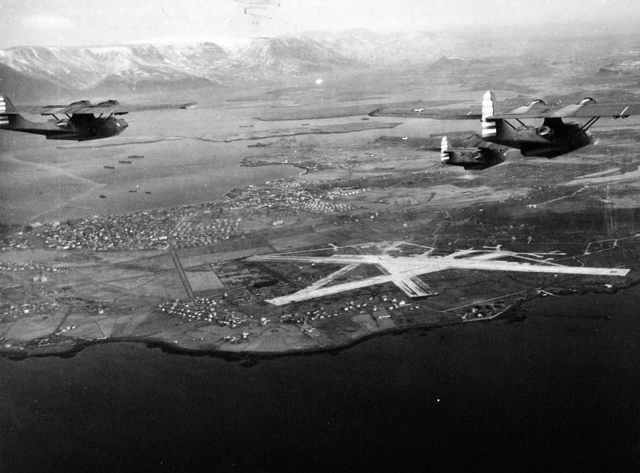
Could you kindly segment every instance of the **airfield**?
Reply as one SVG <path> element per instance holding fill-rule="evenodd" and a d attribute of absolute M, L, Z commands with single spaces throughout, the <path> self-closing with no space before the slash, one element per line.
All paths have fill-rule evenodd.
<path fill-rule="evenodd" d="M 441 165 L 438 152 L 425 150 L 438 144 L 442 133 L 463 135 L 477 131 L 478 124 L 368 117 L 366 113 L 383 103 L 442 103 L 450 99 L 478 102 L 482 88 L 442 83 L 428 91 L 425 83 L 394 76 L 385 82 L 357 75 L 327 78 L 321 87 L 311 81 L 202 95 L 195 110 L 129 116 L 129 130 L 116 138 L 78 143 L 47 141 L 40 137 L 5 132 L 0 135 L 0 218 L 2 224 L 0 334 L 2 350 L 16 356 L 69 351 L 90 343 L 124 340 L 159 342 L 185 350 L 252 353 L 283 353 L 334 348 L 386 331 L 518 317 L 518 308 L 531 299 L 595 291 L 603 296 L 639 283 L 640 227 L 637 142 L 640 138 L 639 120 L 605 121 L 594 128 L 599 144 L 550 161 L 543 158 L 516 159 L 482 172 Z M 420 297 L 411 297 L 373 265 L 348 265 L 352 284 L 344 291 L 330 290 L 319 297 L 296 299 L 289 295 L 344 283 L 348 274 L 335 274 L 342 266 L 282 257 L 293 254 L 369 258 L 378 257 L 418 259 L 426 247 L 434 257 L 457 259 L 471 248 L 495 268 L 450 266 L 436 272 L 417 269 L 411 274 Z M 554 270 L 520 271 L 497 265 L 496 254 L 513 262 L 516 255 L 528 255 L 531 270 L 543 255 Z M 499 97 L 524 104 L 539 92 L 504 85 Z M 567 84 L 558 84 L 557 92 L 568 91 Z M 373 284 L 353 283 L 373 278 Z"/>

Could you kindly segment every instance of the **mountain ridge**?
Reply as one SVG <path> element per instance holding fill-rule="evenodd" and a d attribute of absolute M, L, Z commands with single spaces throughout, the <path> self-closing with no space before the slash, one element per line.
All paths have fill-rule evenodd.
<path fill-rule="evenodd" d="M 48 94 L 36 92 L 38 88 L 50 92 L 52 87 L 61 93 L 101 94 L 146 91 L 165 91 L 261 81 L 279 81 L 319 74 L 365 70 L 373 66 L 409 60 L 413 57 L 434 57 L 442 50 L 438 35 L 424 33 L 422 42 L 416 40 L 415 34 L 406 38 L 390 37 L 365 30 L 351 30 L 341 34 L 325 35 L 318 33 L 299 36 L 257 36 L 246 38 L 161 38 L 154 40 L 96 46 L 21 46 L 0 50 L 0 75 L 2 93 L 10 94 L 18 99 L 33 99 Z M 422 49 L 421 54 L 416 55 L 416 49 Z"/>

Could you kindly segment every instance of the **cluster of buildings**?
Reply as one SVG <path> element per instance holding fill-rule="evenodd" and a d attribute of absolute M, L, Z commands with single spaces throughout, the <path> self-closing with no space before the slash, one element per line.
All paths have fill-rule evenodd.
<path fill-rule="evenodd" d="M 70 221 L 65 224 L 55 223 L 43 226 L 39 233 L 47 247 L 65 250 L 86 249 L 94 251 L 105 251 L 123 249 L 138 249 L 143 250 L 167 248 L 167 229 L 161 220 L 152 219 L 147 212 L 119 216 L 97 217 Z"/>
<path fill-rule="evenodd" d="M 168 301 L 159 305 L 160 312 L 170 316 L 179 318 L 183 320 L 192 322 L 199 321 L 235 328 L 248 320 L 245 316 L 230 308 L 225 306 L 224 302 L 219 302 L 212 298 L 199 298 L 192 302 L 183 302 L 179 300 Z"/>
<path fill-rule="evenodd" d="M 304 324 L 311 321 L 334 318 L 343 315 L 354 315 L 368 313 L 375 319 L 381 319 L 390 318 L 394 310 L 401 311 L 411 311 L 422 309 L 421 306 L 383 294 L 381 297 L 375 296 L 371 296 L 365 301 L 346 301 L 339 307 L 333 306 L 323 307 L 315 307 L 310 310 L 293 312 L 281 315 L 279 320 L 283 323 L 294 324 Z"/>
<path fill-rule="evenodd" d="M 1 239 L 1 245 L 0 250 L 3 251 L 9 249 L 14 249 L 27 250 L 35 248 L 33 244 L 21 231 L 16 236 L 12 236 L 6 237 Z"/>
<path fill-rule="evenodd" d="M 31 262 L 18 262 L 0 261 L 0 271 L 29 271 L 52 272 L 60 272 L 62 273 L 67 271 L 66 269 L 62 268 L 53 267 L 44 263 L 38 262 L 37 263 Z"/>
<path fill-rule="evenodd" d="M 494 317 L 504 311 L 506 307 L 505 303 L 499 300 L 496 304 L 475 305 L 459 317 L 463 320 L 470 320 L 485 319 Z"/>
<path fill-rule="evenodd" d="M 241 218 L 214 218 L 205 220 L 201 219 L 194 220 L 184 219 L 173 228 L 171 235 L 171 240 L 174 247 L 179 248 L 198 246 L 206 246 L 223 240 L 227 240 L 232 236 L 238 233 L 238 228 Z"/>
<path fill-rule="evenodd" d="M 353 209 L 351 205 L 330 202 L 322 199 L 313 198 L 303 201 L 299 201 L 285 202 L 283 210 L 302 211 L 319 214 L 325 214 L 349 211 Z"/>
<path fill-rule="evenodd" d="M 322 309 L 318 309 L 311 311 L 306 311 L 306 313 L 295 312 L 291 313 L 284 314 L 279 317 L 281 323 L 290 324 L 305 324 L 311 321 L 322 319 L 326 319 L 336 317 L 340 315 L 338 312 L 328 312 Z"/>
<path fill-rule="evenodd" d="M 366 299 L 358 299 L 336 303 L 326 304 L 312 303 L 312 307 L 300 305 L 298 310 L 285 313 L 279 316 L 280 323 L 302 325 L 314 321 L 334 318 L 343 315 L 355 315 L 368 313 L 375 319 L 381 319 L 390 318 L 395 310 L 400 315 L 406 311 L 412 311 L 422 309 L 419 305 L 389 295 L 383 294 L 381 295 L 371 296 Z M 177 299 L 165 302 L 158 306 L 159 311 L 169 316 L 176 317 L 188 322 L 194 322 L 198 321 L 235 328 L 250 320 L 250 317 L 238 311 L 236 307 L 231 307 L 222 299 L 216 299 L 209 297 L 201 297 L 192 302 L 185 302 Z M 259 320 L 262 326 L 269 323 L 270 319 L 262 316 Z M 243 299 L 235 299 L 236 303 L 250 303 L 250 297 Z M 256 316 L 255 321 L 259 321 Z"/>
<path fill-rule="evenodd" d="M 16 319 L 20 317 L 43 314 L 48 314 L 60 310 L 60 306 L 56 302 L 42 301 L 27 303 L 19 304 L 15 304 L 7 302 L 0 304 L 0 319 L 4 321 L 6 319 Z"/>
<path fill-rule="evenodd" d="M 279 180 L 276 186 L 258 188 L 251 186 L 240 191 L 236 191 L 231 194 L 231 198 L 227 203 L 238 210 L 247 208 L 256 209 L 265 208 L 286 211 L 301 211 L 322 214 L 349 211 L 354 208 L 350 205 L 331 202 L 340 194 L 335 194 L 329 199 L 305 187 L 302 183 Z"/>
<path fill-rule="evenodd" d="M 235 336 L 227 335 L 223 337 L 223 340 L 232 344 L 234 344 L 245 343 L 249 341 L 249 337 L 250 333 L 248 332 L 242 332 L 240 336 Z"/>
<path fill-rule="evenodd" d="M 109 302 L 104 301 L 92 300 L 87 300 L 85 304 L 79 306 L 80 311 L 91 313 L 91 314 L 102 315 L 108 310 L 110 305 Z"/>
<path fill-rule="evenodd" d="M 328 190 L 315 189 L 307 184 L 280 179 L 263 187 L 250 186 L 230 192 L 226 201 L 209 203 L 119 215 L 102 216 L 34 225 L 33 231 L 28 233 L 20 232 L 3 240 L 1 249 L 32 249 L 39 245 L 36 238 L 42 238 L 45 247 L 63 250 L 81 249 L 95 251 L 132 250 L 150 250 L 167 249 L 171 246 L 178 248 L 205 246 L 226 240 L 239 233 L 240 218 L 221 216 L 222 211 L 247 210 L 251 212 L 261 209 L 265 211 L 306 212 L 318 214 L 328 214 L 354 210 L 353 206 L 335 202 L 336 198 L 367 192 L 366 188 L 345 187 Z"/>
<path fill-rule="evenodd" d="M 37 235 L 43 238 L 46 247 L 66 250 L 73 249 L 88 249 L 94 251 L 105 251 L 126 249 L 140 250 L 168 249 L 171 237 L 179 241 L 181 246 L 197 246 L 206 242 L 206 237 L 222 239 L 229 236 L 237 227 L 237 222 L 213 218 L 209 221 L 202 220 L 202 215 L 210 214 L 215 210 L 219 210 L 219 203 L 202 204 L 121 215 L 112 215 L 104 217 L 97 216 L 60 223 L 45 224 L 37 229 Z M 191 217 L 197 217 L 201 220 L 197 225 L 182 224 Z"/>
<path fill-rule="evenodd" d="M 341 197 L 345 197 L 360 194 L 368 191 L 371 189 L 364 187 L 361 188 L 357 187 L 337 187 L 330 190 L 326 193 L 327 198 L 331 200 Z"/>

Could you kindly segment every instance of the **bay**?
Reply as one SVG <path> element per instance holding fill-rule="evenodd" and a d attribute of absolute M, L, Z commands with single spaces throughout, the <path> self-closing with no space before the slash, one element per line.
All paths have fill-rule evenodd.
<path fill-rule="evenodd" d="M 381 471 L 637 471 L 640 458 L 640 321 L 636 307 L 640 290 L 633 288 L 611 295 L 595 294 L 536 299 L 518 310 L 525 320 L 466 324 L 378 337 L 338 352 L 257 360 L 253 365 L 219 357 L 176 354 L 138 344 L 118 343 L 94 345 L 69 358 L 47 357 L 21 360 L 0 359 L 0 472 L 103 471 L 266 471 L 270 472 Z"/>

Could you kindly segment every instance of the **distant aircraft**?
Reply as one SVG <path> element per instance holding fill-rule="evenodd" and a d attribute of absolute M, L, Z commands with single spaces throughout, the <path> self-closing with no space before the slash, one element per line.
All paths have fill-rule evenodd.
<path fill-rule="evenodd" d="M 504 150 L 515 147 L 524 156 L 553 158 L 581 148 L 593 143 L 594 139 L 588 129 L 602 117 L 623 118 L 640 113 L 640 103 L 610 104 L 597 104 L 593 98 L 586 97 L 576 104 L 569 105 L 558 109 L 553 109 L 540 99 L 533 100 L 528 104 L 502 114 L 497 111 L 495 95 L 492 91 L 487 91 L 483 97 L 481 113 L 466 113 L 452 114 L 442 110 L 432 109 L 420 109 L 406 110 L 380 109 L 370 112 L 370 116 L 399 116 L 438 119 L 481 119 L 481 139 L 471 148 L 449 149 L 445 136 L 441 148 L 441 159 L 444 164 L 461 165 L 468 169 L 482 169 L 499 164 L 505 160 Z M 541 126 L 524 125 L 522 119 L 544 119 Z M 573 122 L 564 122 L 562 118 L 589 118 L 584 124 Z M 518 122 L 518 126 L 511 123 L 509 118 Z M 501 145 L 506 148 L 497 148 L 491 144 Z"/>
<path fill-rule="evenodd" d="M 155 104 L 126 106 L 113 99 L 93 105 L 87 100 L 74 102 L 68 105 L 52 105 L 40 107 L 15 107 L 7 96 L 0 96 L 0 130 L 5 130 L 44 135 L 47 139 L 83 141 L 105 138 L 117 135 L 123 132 L 128 126 L 125 120 L 116 116 L 139 111 L 149 111 L 167 109 L 185 109 L 195 107 L 195 102 L 180 104 Z M 23 118 L 22 113 L 29 114 L 39 114 L 54 117 L 43 123 L 35 123 Z M 66 118 L 58 118 L 62 114 Z"/>
<path fill-rule="evenodd" d="M 474 135 L 466 140 L 466 146 L 462 147 L 450 147 L 447 136 L 442 137 L 440 150 L 441 156 L 441 162 L 444 164 L 462 166 L 467 170 L 480 170 L 500 164 L 506 160 L 509 152 L 518 152 L 505 147 L 501 147 L 495 144 L 482 140 L 478 135 Z"/>

